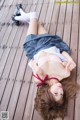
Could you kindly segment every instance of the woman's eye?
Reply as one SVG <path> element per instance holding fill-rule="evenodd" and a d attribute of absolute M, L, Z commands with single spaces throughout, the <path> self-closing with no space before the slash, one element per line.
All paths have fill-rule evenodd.
<path fill-rule="evenodd" d="M 63 94 L 60 95 L 63 96 Z"/>
<path fill-rule="evenodd" d="M 56 95 L 59 93 L 54 93 Z"/>

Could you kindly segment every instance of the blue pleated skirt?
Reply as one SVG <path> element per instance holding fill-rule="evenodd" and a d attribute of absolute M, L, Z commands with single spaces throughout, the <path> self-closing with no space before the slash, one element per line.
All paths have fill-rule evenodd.
<path fill-rule="evenodd" d="M 57 35 L 51 35 L 47 33 L 46 34 L 34 35 L 36 34 L 31 34 L 27 36 L 24 44 L 23 45 L 23 49 L 25 50 L 26 54 L 26 55 L 29 59 L 33 59 L 33 56 L 41 50 L 44 49 L 49 48 L 53 46 L 55 46 L 60 49 L 60 53 L 63 53 L 61 52 L 65 51 L 69 54 L 71 55 L 71 52 L 69 46 Z"/>

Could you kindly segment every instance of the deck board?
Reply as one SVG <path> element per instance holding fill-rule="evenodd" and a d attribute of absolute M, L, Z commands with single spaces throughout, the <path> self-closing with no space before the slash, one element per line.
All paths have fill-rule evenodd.
<path fill-rule="evenodd" d="M 79 35 L 78 30 L 79 16 L 79 5 L 74 4 L 76 5 L 73 6 L 73 10 L 72 21 L 72 25 L 71 36 L 70 47 L 72 51 L 72 54 L 71 55 L 74 60 L 76 63 L 77 65 L 77 51 L 78 53 L 77 48 L 78 43 L 77 45 L 78 41 L 78 33 Z M 70 119 L 71 120 L 75 119 L 74 118 L 74 114 L 75 110 L 74 112 L 75 104 L 75 100 L 71 100 L 69 104 L 68 111 L 68 117 L 67 115 L 66 120 Z M 77 81 L 76 80 L 76 72 L 77 72 L 75 68 L 74 73 L 73 80 Z M 76 13 L 77 15 L 75 18 Z"/>
<path fill-rule="evenodd" d="M 60 4 L 55 4 L 54 2 L 54 7 L 51 21 L 50 26 L 49 33 L 52 34 L 56 34 L 57 25 L 59 16 Z"/>
<path fill-rule="evenodd" d="M 80 61 L 80 33 L 79 35 L 80 27 L 80 11 L 79 4 L 57 4 L 52 0 L 3 0 L 1 1 L 0 2 L 0 50 L 0 111 L 9 111 L 9 119 L 12 120 L 43 120 L 41 116 L 39 114 L 34 108 L 34 100 L 36 95 L 37 89 L 36 85 L 33 81 L 32 72 L 28 65 L 28 59 L 25 54 L 23 50 L 23 45 L 26 38 L 26 37 L 28 26 L 27 24 L 23 24 L 22 26 L 16 26 L 11 19 L 12 14 L 16 13 L 15 12 L 15 7 L 17 3 L 22 3 L 23 5 L 24 10 L 27 12 L 33 11 L 37 11 L 37 13 L 39 20 L 44 26 L 50 34 L 57 34 L 70 46 L 72 53 L 72 57 L 76 63 L 77 67 L 74 71 L 74 75 L 73 77 L 75 81 L 79 84 L 80 84 Z M 68 110 L 68 115 L 64 119 L 60 118 L 54 119 L 55 120 L 79 120 L 80 118 L 80 113 L 79 115 L 80 107 L 80 92 L 79 90 L 78 94 L 74 100 L 69 101 Z M 72 0 L 75 1 L 80 1 L 78 0 Z M 64 1 L 62 0 L 57 0 L 60 1 Z"/>

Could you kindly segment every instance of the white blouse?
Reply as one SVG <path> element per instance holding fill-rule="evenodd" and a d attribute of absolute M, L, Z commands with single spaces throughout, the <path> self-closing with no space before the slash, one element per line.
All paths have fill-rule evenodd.
<path fill-rule="evenodd" d="M 59 49 L 56 47 L 54 46 L 49 48 L 48 49 L 44 49 L 40 51 L 36 54 L 35 54 L 33 59 L 34 59 L 39 66 L 39 67 L 43 68 L 41 66 L 46 62 L 50 60 L 50 61 L 54 61 L 52 65 L 53 73 L 54 77 L 56 77 L 56 75 L 59 76 L 58 79 L 62 80 L 60 79 L 68 77 L 70 76 L 70 71 L 66 69 L 60 64 L 61 65 L 60 69 L 58 66 L 59 64 L 56 64 L 60 62 L 61 63 L 65 61 L 68 62 L 68 60 L 61 54 Z M 53 55 L 46 57 L 48 56 L 45 56 L 41 58 L 40 57 L 39 55 L 43 52 L 46 52 L 51 54 L 56 55 L 57 59 L 53 59 L 56 57 L 50 57 Z M 48 73 L 46 71 L 46 74 L 52 74 L 51 73 L 49 70 Z M 30 68 L 31 67 L 32 68 L 31 64 L 31 60 L 29 63 Z M 45 68 L 46 69 L 47 69 L 46 65 Z"/>
<path fill-rule="evenodd" d="M 38 61 L 38 58 L 41 53 L 41 52 L 45 52 L 53 54 L 57 56 L 63 61 L 67 61 L 67 60 L 60 52 L 59 48 L 58 48 L 55 46 L 51 47 L 46 49 L 44 49 L 40 51 L 36 54 L 34 55 L 34 59 Z"/>
<path fill-rule="evenodd" d="M 62 62 L 67 61 L 65 62 L 69 61 L 60 53 L 59 47 L 58 49 L 56 46 L 51 47 L 46 49 L 41 50 L 36 54 L 35 54 L 33 59 L 36 61 L 37 64 L 39 60 L 39 55 L 43 52 L 51 53 L 51 54 L 55 55 L 60 58 Z M 42 64 L 44 64 L 44 62 L 45 62 L 50 59 L 49 58 L 49 57 L 45 59 L 46 61 L 43 61 L 42 59 Z M 31 62 L 30 62 L 28 64 L 31 68 Z M 46 57 L 41 58 L 44 59 Z"/>

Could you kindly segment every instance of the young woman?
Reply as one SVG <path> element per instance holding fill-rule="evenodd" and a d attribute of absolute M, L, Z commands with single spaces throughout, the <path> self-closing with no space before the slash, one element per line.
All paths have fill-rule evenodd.
<path fill-rule="evenodd" d="M 24 50 L 25 50 L 26 54 L 30 61 L 29 60 L 29 65 L 32 69 L 34 78 L 34 80 L 39 88 L 38 91 L 35 101 L 36 101 L 35 106 L 37 110 L 42 111 L 41 113 L 46 120 L 51 116 L 51 112 L 49 115 L 50 110 L 49 109 L 52 105 L 53 103 L 53 109 L 57 110 L 56 115 L 53 114 L 55 112 L 52 112 L 52 116 L 52 117 L 63 116 L 65 112 L 63 112 L 65 107 L 65 104 L 67 100 L 64 98 L 66 98 L 66 96 L 63 89 L 64 86 L 62 86 L 62 80 L 66 79 L 66 78 L 70 77 L 71 73 L 71 71 L 77 66 L 71 57 L 70 49 L 66 43 L 62 41 L 60 37 L 56 35 L 49 35 L 47 31 L 44 28 L 38 21 L 38 19 L 36 13 L 36 12 L 25 13 L 22 8 L 22 6 L 20 3 L 18 6 L 17 4 L 17 9 L 16 14 L 12 16 L 12 20 L 18 25 L 22 22 L 26 22 L 29 24 L 29 28 L 28 28 L 26 40 L 23 46 Z M 73 87 L 74 89 L 74 95 L 77 88 L 74 83 Z M 42 95 L 46 96 L 45 95 L 47 96 L 48 95 L 44 101 Z M 45 102 L 47 99 L 48 97 L 48 101 L 46 102 Z M 62 115 L 60 112 L 62 109 Z M 49 102 L 49 106 L 47 106 L 48 104 Z M 47 95 L 45 94 L 47 92 Z M 60 113 L 59 115 L 57 114 Z M 47 114 L 46 112 L 47 110 Z M 50 118 L 48 119 L 50 120 Z M 55 106 L 57 107 L 54 107 Z"/>

